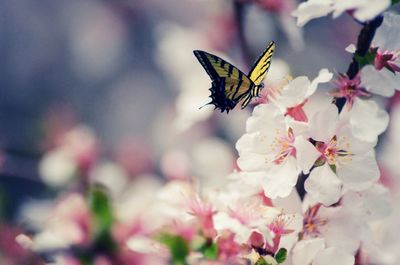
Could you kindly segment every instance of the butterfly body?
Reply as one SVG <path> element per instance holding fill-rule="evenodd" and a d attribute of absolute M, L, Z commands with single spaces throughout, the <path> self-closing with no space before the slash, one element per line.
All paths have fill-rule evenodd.
<path fill-rule="evenodd" d="M 212 80 L 211 95 L 211 102 L 208 104 L 212 104 L 222 112 L 226 111 L 227 113 L 242 101 L 242 108 L 246 107 L 253 97 L 258 97 L 261 89 L 263 88 L 262 80 L 263 80 L 269 68 L 273 52 L 274 52 L 275 44 L 271 42 L 257 61 L 255 65 L 248 75 L 245 74 L 231 64 L 217 56 L 203 51 L 195 50 L 194 53 L 197 58 Z"/>

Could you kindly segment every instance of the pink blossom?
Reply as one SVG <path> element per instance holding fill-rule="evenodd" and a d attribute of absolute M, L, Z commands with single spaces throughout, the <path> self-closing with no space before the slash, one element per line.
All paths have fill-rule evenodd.
<path fill-rule="evenodd" d="M 393 73 L 400 72 L 400 68 L 397 64 L 399 63 L 397 61 L 398 57 L 397 55 L 390 51 L 382 51 L 378 48 L 376 52 L 376 55 L 374 61 L 375 69 L 380 70 L 386 67 L 388 69 Z"/>
<path fill-rule="evenodd" d="M 24 248 L 19 244 L 17 243 L 16 238 L 21 232 L 19 228 L 9 225 L 0 223 L 0 260 L 2 265 L 20 265 L 27 264 L 38 265 L 43 264 L 39 257 L 30 250 Z"/>
<path fill-rule="evenodd" d="M 213 206 L 210 203 L 202 201 L 199 197 L 194 197 L 196 198 L 191 199 L 189 203 L 189 209 L 190 209 L 189 213 L 199 218 L 204 235 L 208 238 L 213 238 L 215 237 L 217 233 L 214 227 L 213 219 L 213 215 L 217 212 L 213 210 Z"/>
<path fill-rule="evenodd" d="M 327 221 L 326 220 L 321 218 L 318 214 L 319 210 L 322 205 L 323 204 L 316 204 L 308 209 L 305 213 L 304 216 L 304 223 L 302 235 L 304 236 L 315 237 L 320 235 L 320 228 L 325 225 Z"/>
<path fill-rule="evenodd" d="M 289 229 L 288 227 L 294 217 L 294 216 L 280 214 L 267 226 L 271 232 L 273 232 L 274 236 L 272 240 L 272 247 L 267 241 L 267 251 L 268 251 L 272 253 L 276 253 L 276 251 L 278 251 L 280 244 L 281 238 L 284 234 L 285 235 L 289 234 L 295 231 L 293 229 Z"/>
<path fill-rule="evenodd" d="M 369 94 L 361 85 L 360 73 L 359 73 L 352 79 L 351 79 L 345 74 L 339 74 L 339 75 L 337 79 L 333 81 L 333 83 L 336 87 L 335 91 L 331 92 L 331 95 L 337 98 L 344 98 L 346 99 L 346 103 L 348 108 L 351 109 L 356 98 L 361 97 L 366 97 L 370 96 L 370 92 Z"/>
<path fill-rule="evenodd" d="M 218 238 L 216 244 L 217 242 L 218 250 L 218 258 L 223 261 L 224 260 L 234 260 L 236 259 L 238 254 L 240 253 L 241 249 L 240 245 L 236 243 L 234 239 L 235 235 L 235 234 L 229 231 L 224 231 Z"/>

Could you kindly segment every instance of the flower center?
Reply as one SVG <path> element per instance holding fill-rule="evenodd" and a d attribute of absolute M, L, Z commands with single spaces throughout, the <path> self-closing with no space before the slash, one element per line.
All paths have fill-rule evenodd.
<path fill-rule="evenodd" d="M 317 149 L 321 154 L 320 160 L 323 162 L 327 162 L 330 166 L 331 165 L 339 166 L 352 160 L 353 153 L 349 151 L 350 145 L 347 141 L 347 137 L 341 137 L 340 144 L 335 135 L 328 143 L 318 142 L 316 144 Z"/>
<path fill-rule="evenodd" d="M 370 96 L 370 92 L 369 94 L 362 86 L 361 88 L 361 83 L 360 74 L 358 73 L 353 79 L 349 79 L 347 75 L 343 74 L 339 74 L 339 76 L 335 81 L 334 79 L 333 84 L 336 86 L 336 90 L 330 93 L 330 94 L 336 98 L 344 98 L 346 99 L 346 103 L 348 103 L 349 108 L 351 108 L 354 102 L 355 98 L 363 96 Z"/>
<path fill-rule="evenodd" d="M 376 55 L 374 60 L 374 64 L 376 69 L 379 70 L 386 68 L 395 74 L 396 72 L 400 72 L 400 68 L 396 63 L 397 56 L 395 53 L 388 51 L 382 51 L 378 49 L 376 52 Z"/>
<path fill-rule="evenodd" d="M 271 149 L 275 154 L 275 159 L 272 161 L 276 164 L 281 164 L 287 157 L 291 155 L 294 156 L 296 155 L 296 150 L 293 144 L 294 144 L 295 138 L 293 131 L 290 127 L 286 135 L 281 136 L 283 135 L 276 136 L 274 140 L 271 145 Z M 276 133 L 279 134 L 279 132 Z"/>
<path fill-rule="evenodd" d="M 288 234 L 294 231 L 295 230 L 287 229 L 287 228 L 293 220 L 294 216 L 290 215 L 286 215 L 280 214 L 275 218 L 273 222 L 268 225 L 268 228 L 276 235 L 283 235 Z"/>
<path fill-rule="evenodd" d="M 318 204 L 314 206 L 309 208 L 306 212 L 304 216 L 303 223 L 303 229 L 302 236 L 307 235 L 312 237 L 314 236 L 318 236 L 320 233 L 319 229 L 327 223 L 327 221 L 317 216 L 319 210 L 322 204 Z"/>

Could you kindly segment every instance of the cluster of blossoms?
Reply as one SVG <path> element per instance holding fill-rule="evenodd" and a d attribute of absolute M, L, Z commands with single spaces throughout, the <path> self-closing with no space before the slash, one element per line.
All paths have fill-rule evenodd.
<path fill-rule="evenodd" d="M 113 162 L 100 160 L 98 142 L 89 129 L 80 127 L 64 135 L 62 141 L 43 158 L 40 168 L 44 181 L 55 188 L 68 186 L 68 192 L 61 193 L 57 202 L 51 204 L 40 218 L 31 214 L 41 206 L 31 205 L 25 209 L 23 216 L 30 221 L 35 233 L 20 233 L 15 240 L 23 247 L 41 254 L 49 264 L 66 265 L 156 264 L 193 265 L 247 264 L 268 265 L 329 265 L 334 264 L 349 265 L 396 264 L 396 249 L 387 247 L 377 239 L 377 224 L 386 224 L 391 213 L 391 191 L 386 188 L 387 181 L 377 161 L 375 151 L 379 136 L 386 130 L 390 118 L 378 100 L 372 99 L 373 94 L 390 98 L 398 87 L 400 66 L 397 57 L 400 46 L 400 15 L 385 13 L 382 24 L 378 29 L 366 54 L 360 56 L 357 49 L 349 48 L 359 66 L 354 74 L 339 74 L 335 77 L 329 70 L 323 68 L 313 80 L 305 76 L 287 78 L 282 74 L 267 86 L 247 122 L 245 132 L 236 143 L 238 153 L 237 168 L 227 178 L 224 184 L 205 189 L 203 183 L 188 175 L 185 165 L 170 165 L 169 161 L 180 163 L 187 158 L 180 153 L 174 153 L 165 160 L 161 171 L 169 178 L 164 182 L 153 176 L 133 177 L 135 173 L 120 160 Z M 347 10 L 360 20 L 373 19 L 389 6 L 391 1 L 374 1 L 368 5 L 363 1 L 324 1 L 310 0 L 299 6 L 295 14 L 303 23 L 311 18 L 332 12 L 337 15 Z M 330 93 L 325 93 L 320 86 L 330 86 Z M 269 1 L 257 1 L 267 6 Z M 387 148 L 387 153 L 393 152 L 393 148 Z M 200 120 L 206 117 L 195 117 Z"/>

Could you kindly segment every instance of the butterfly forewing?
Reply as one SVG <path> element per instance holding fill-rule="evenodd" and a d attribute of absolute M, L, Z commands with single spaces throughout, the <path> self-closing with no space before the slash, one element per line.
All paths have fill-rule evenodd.
<path fill-rule="evenodd" d="M 254 87 L 254 83 L 242 72 L 236 67 L 217 56 L 201 51 L 197 50 L 193 52 L 212 80 L 211 95 L 211 104 L 213 104 L 222 111 L 233 109 L 240 100 L 248 94 L 250 94 L 251 89 Z"/>
<path fill-rule="evenodd" d="M 250 79 L 237 68 L 230 63 L 217 56 L 203 51 L 195 50 L 194 53 L 197 58 L 204 68 L 208 74 L 213 80 L 224 77 L 228 77 L 232 78 L 237 79 L 241 76 L 246 79 Z"/>
<path fill-rule="evenodd" d="M 250 72 L 248 76 L 249 76 L 250 80 L 254 82 L 255 85 L 260 85 L 267 73 L 269 69 L 271 62 L 272 57 L 275 50 L 275 44 L 273 41 L 269 43 L 267 47 L 262 54 L 258 59 Z"/>

